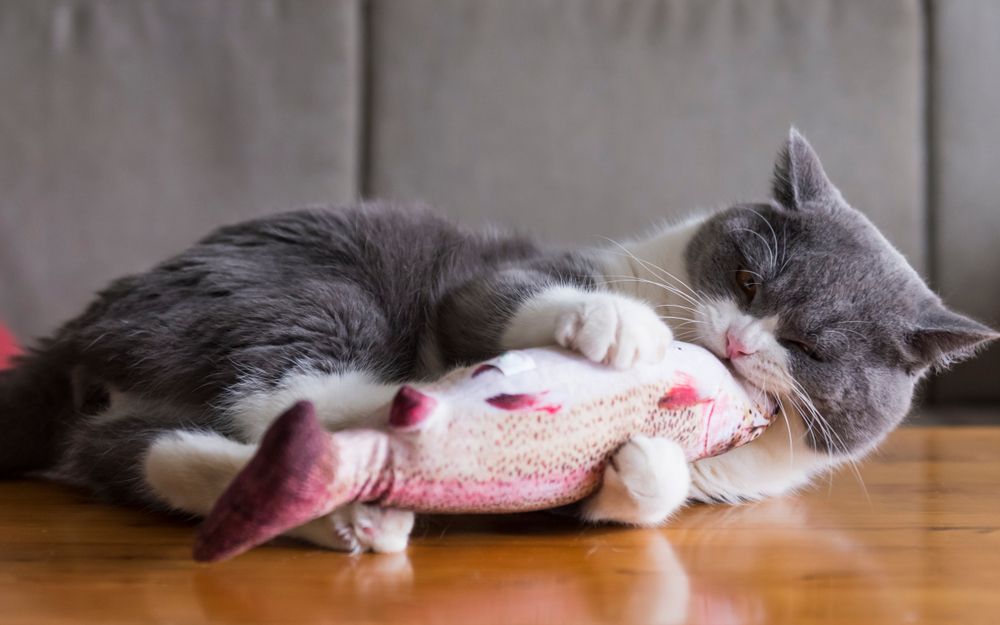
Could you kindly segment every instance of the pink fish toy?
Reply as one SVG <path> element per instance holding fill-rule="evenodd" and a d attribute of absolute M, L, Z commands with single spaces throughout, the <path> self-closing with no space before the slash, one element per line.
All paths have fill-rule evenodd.
<path fill-rule="evenodd" d="M 666 437 L 679 443 L 690 460 L 716 455 L 755 439 L 772 420 L 776 411 L 765 396 L 741 384 L 715 356 L 698 346 L 676 342 L 661 362 L 617 370 L 554 347 L 509 352 L 493 360 L 453 371 L 435 382 L 402 386 L 388 408 L 386 429 L 323 430 L 309 402 L 298 402 L 272 424 L 253 458 L 225 491 L 199 530 L 194 555 L 201 562 L 227 559 L 352 501 L 376 502 L 380 505 L 429 513 L 508 513 L 551 508 L 581 500 L 599 487 L 605 465 L 616 450 L 635 435 Z"/>

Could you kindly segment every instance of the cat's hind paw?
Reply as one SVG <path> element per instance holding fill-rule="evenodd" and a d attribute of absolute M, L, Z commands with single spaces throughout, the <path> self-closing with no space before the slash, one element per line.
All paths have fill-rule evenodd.
<path fill-rule="evenodd" d="M 380 553 L 393 553 L 402 551 L 406 548 L 414 523 L 414 512 L 360 503 L 352 503 L 343 506 L 328 514 L 290 531 L 286 535 L 332 550 L 351 552 L 373 551 Z"/>

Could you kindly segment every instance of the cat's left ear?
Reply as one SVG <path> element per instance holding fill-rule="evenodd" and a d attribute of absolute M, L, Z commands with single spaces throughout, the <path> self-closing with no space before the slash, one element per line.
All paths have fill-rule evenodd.
<path fill-rule="evenodd" d="M 943 368 L 972 356 L 989 342 L 1000 338 L 1000 333 L 974 320 L 948 310 L 943 305 L 937 304 L 932 306 L 923 314 L 918 327 L 908 335 L 908 343 L 919 361 L 934 368 Z"/>
<path fill-rule="evenodd" d="M 777 158 L 774 169 L 772 191 L 774 198 L 787 208 L 799 210 L 834 207 L 843 201 L 840 192 L 829 180 L 817 155 L 806 139 L 793 127 L 789 130 L 789 136 Z"/>

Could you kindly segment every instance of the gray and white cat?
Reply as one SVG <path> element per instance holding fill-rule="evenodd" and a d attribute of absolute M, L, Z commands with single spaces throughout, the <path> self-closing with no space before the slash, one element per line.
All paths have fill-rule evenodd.
<path fill-rule="evenodd" d="M 845 203 L 807 142 L 794 129 L 776 164 L 772 201 L 735 205 L 622 247 L 557 253 L 505 234 L 467 232 L 423 210 L 372 203 L 350 208 L 294 212 L 222 228 L 190 249 L 146 272 L 116 281 L 83 313 L 23 357 L 15 369 L 0 373 L 0 474 L 34 472 L 87 488 L 109 500 L 204 515 L 249 456 L 270 421 L 295 400 L 311 399 L 328 428 L 379 424 L 399 382 L 438 375 L 454 365 L 490 357 L 504 350 L 557 343 L 618 368 L 661 356 L 675 335 L 662 319 L 670 320 L 678 336 L 710 348 L 750 382 L 782 399 L 782 418 L 753 444 L 689 466 L 674 442 L 637 437 L 616 453 L 600 490 L 579 507 L 585 519 L 646 525 L 661 523 L 687 500 L 734 501 L 777 495 L 807 483 L 811 476 L 870 451 L 908 413 L 916 383 L 930 370 L 968 356 L 997 333 L 948 310 L 865 217 Z M 411 513 L 355 503 L 295 530 L 293 535 L 335 549 L 392 551 L 404 548 L 414 519 Z"/>

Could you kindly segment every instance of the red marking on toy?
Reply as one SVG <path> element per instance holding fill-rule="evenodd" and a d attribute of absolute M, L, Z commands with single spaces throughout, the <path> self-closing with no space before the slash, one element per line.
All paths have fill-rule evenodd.
<path fill-rule="evenodd" d="M 403 385 L 397 393 L 390 408 L 389 425 L 398 428 L 406 428 L 413 427 L 425 420 L 437 404 L 436 400 L 408 385 Z"/>
<path fill-rule="evenodd" d="M 666 410 L 674 410 L 710 401 L 700 398 L 697 391 L 692 386 L 685 384 L 678 384 L 670 389 L 667 393 L 659 399 L 657 404 L 659 409 Z"/>
<path fill-rule="evenodd" d="M 495 407 L 505 410 L 513 411 L 517 410 L 528 409 L 547 412 L 552 415 L 561 410 L 562 406 L 557 404 L 548 404 L 540 405 L 541 397 L 546 394 L 545 392 L 536 394 L 499 394 L 485 400 L 486 402 Z"/>
<path fill-rule="evenodd" d="M 486 402 L 495 407 L 507 410 L 512 410 L 525 409 L 534 407 L 538 399 L 538 395 L 530 394 L 504 394 L 495 395 L 485 400 Z"/>
<path fill-rule="evenodd" d="M 492 370 L 501 371 L 499 367 L 489 364 L 483 364 L 476 368 L 473 372 L 471 377 L 476 377 L 481 374 Z"/>

